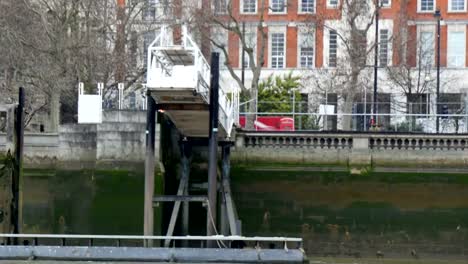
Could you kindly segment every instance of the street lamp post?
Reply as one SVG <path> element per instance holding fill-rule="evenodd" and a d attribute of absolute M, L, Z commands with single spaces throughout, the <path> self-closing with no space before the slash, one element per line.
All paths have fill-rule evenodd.
<path fill-rule="evenodd" d="M 378 64 L 378 45 L 379 25 L 379 13 L 380 5 L 379 0 L 376 0 L 376 6 L 375 27 L 375 45 L 374 50 L 375 48 L 374 61 L 374 80 L 373 101 L 373 106 L 372 110 L 373 114 L 372 119 L 372 125 L 376 124 L 377 103 L 377 92 Z"/>
<path fill-rule="evenodd" d="M 439 9 L 437 9 L 434 14 L 434 16 L 437 20 L 437 63 L 436 92 L 436 132 L 439 133 L 439 106 L 440 86 L 440 26 L 441 14 Z"/>

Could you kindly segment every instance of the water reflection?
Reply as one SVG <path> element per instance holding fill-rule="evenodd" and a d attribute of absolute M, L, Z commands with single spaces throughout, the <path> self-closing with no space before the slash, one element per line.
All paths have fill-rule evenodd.
<path fill-rule="evenodd" d="M 123 171 L 118 172 L 106 171 L 51 171 L 28 170 L 24 179 L 24 207 L 23 227 L 25 233 L 91 234 L 130 234 L 142 234 L 143 212 L 143 174 Z"/>

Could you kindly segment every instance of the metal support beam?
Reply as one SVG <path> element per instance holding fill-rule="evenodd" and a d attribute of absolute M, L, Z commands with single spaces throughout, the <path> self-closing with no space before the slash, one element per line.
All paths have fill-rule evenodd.
<path fill-rule="evenodd" d="M 239 227 L 238 229 L 238 225 L 237 214 L 235 208 L 235 207 L 231 194 L 230 184 L 228 179 L 223 179 L 224 196 L 226 201 L 226 207 L 229 226 L 230 231 L 232 236 L 233 235 L 241 235 L 241 232 Z"/>
<path fill-rule="evenodd" d="M 440 40 L 441 22 L 440 24 L 441 18 L 441 13 L 439 9 L 437 9 L 434 14 L 434 15 L 437 20 L 437 63 L 436 88 L 436 132 L 439 133 L 440 129 L 439 112 L 440 92 Z"/>
<path fill-rule="evenodd" d="M 224 185 L 222 185 L 222 190 L 221 197 L 222 201 L 221 206 L 221 226 L 220 230 L 222 235 L 228 235 L 229 231 L 228 219 L 226 201 Z M 229 180 L 230 174 L 230 146 L 228 145 L 223 145 L 222 148 L 222 180 L 226 179 Z"/>
<path fill-rule="evenodd" d="M 190 143 L 185 139 L 181 144 L 181 162 L 182 178 L 186 178 L 186 183 L 184 187 L 184 191 L 183 194 L 187 196 L 189 195 L 189 187 L 190 165 L 190 158 L 191 152 Z M 184 201 L 183 208 L 182 235 L 189 236 L 189 201 Z M 183 246 L 188 248 L 188 241 L 183 241 Z"/>
<path fill-rule="evenodd" d="M 209 123 L 209 159 L 208 182 L 208 197 L 209 203 L 207 207 L 207 236 L 215 235 L 215 228 L 217 224 L 217 149 L 218 119 L 219 103 L 218 99 L 219 95 L 219 53 L 213 52 L 211 55 L 211 80 L 209 114 L 210 118 Z M 214 247 L 214 241 L 209 241 L 207 244 L 208 247 Z"/>
<path fill-rule="evenodd" d="M 231 235 L 241 235 L 240 221 L 238 217 L 234 202 L 231 194 L 230 181 L 230 150 L 231 144 L 224 144 L 222 147 L 222 180 L 223 198 L 225 203 L 225 207 L 228 225 Z"/>
<path fill-rule="evenodd" d="M 156 115 L 157 107 L 156 103 L 149 92 L 147 95 L 147 116 L 146 139 L 146 148 L 145 171 L 145 186 L 144 209 L 144 235 L 149 236 L 154 235 L 154 215 L 152 202 L 154 193 L 154 185 L 155 163 L 155 135 Z M 145 246 L 152 247 L 152 241 L 146 241 Z"/>
<path fill-rule="evenodd" d="M 372 110 L 372 125 L 377 125 L 377 104 L 378 100 L 377 96 L 378 74 L 378 60 L 379 52 L 378 54 L 379 48 L 379 21 L 380 3 L 378 0 L 376 3 L 375 28 L 375 36 L 374 57 L 374 80 Z M 365 123 L 366 121 L 366 114 L 364 117 Z M 364 92 L 367 93 L 367 91 Z"/>
<path fill-rule="evenodd" d="M 170 220 L 166 236 L 172 236 L 175 228 L 177 218 L 181 203 L 181 201 L 175 201 Z M 177 193 L 177 196 L 181 196 L 184 195 L 186 189 L 186 185 L 188 185 L 188 174 L 184 173 L 184 169 L 182 169 L 182 173 Z M 170 246 L 170 239 L 166 239 L 164 244 L 165 248 Z"/>
<path fill-rule="evenodd" d="M 198 195 L 183 195 L 179 196 L 175 195 L 162 195 L 160 196 L 154 196 L 153 199 L 153 203 L 166 202 L 177 202 L 175 201 L 184 202 L 207 202 L 207 198 L 206 196 Z"/>

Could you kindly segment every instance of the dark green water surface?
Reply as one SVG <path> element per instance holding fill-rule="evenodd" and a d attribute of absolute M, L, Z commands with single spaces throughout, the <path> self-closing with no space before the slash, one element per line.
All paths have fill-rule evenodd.
<path fill-rule="evenodd" d="M 291 236 L 304 237 L 304 246 L 308 254 L 314 256 L 365 256 L 374 257 L 377 251 L 385 252 L 386 256 L 407 257 L 414 251 L 419 255 L 429 257 L 465 258 L 468 254 L 468 175 L 457 174 L 373 173 L 357 176 L 342 172 L 320 172 L 289 168 L 265 169 L 238 166 L 232 169 L 233 191 L 238 213 L 242 221 L 244 235 Z M 144 172 L 84 170 L 80 171 L 30 169 L 25 171 L 24 186 L 24 233 L 107 234 L 142 234 Z M 205 218 L 204 214 L 191 213 L 191 217 Z M 162 191 L 162 184 L 159 179 L 157 190 Z M 190 233 L 201 233 L 195 229 Z M 160 232 L 158 224 L 155 231 Z"/>
<path fill-rule="evenodd" d="M 142 172 L 138 173 L 127 171 L 94 171 L 90 170 L 78 171 L 66 171 L 26 170 L 24 180 L 24 233 L 46 233 L 50 232 L 57 233 L 80 234 L 120 234 L 124 235 L 142 234 L 143 212 L 143 199 L 144 177 Z"/>

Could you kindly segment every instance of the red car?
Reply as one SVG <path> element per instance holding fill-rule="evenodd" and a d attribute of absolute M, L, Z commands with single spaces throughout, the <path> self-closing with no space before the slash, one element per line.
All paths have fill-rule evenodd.
<path fill-rule="evenodd" d="M 255 119 L 254 126 L 257 131 L 294 131 L 294 119 L 290 117 L 278 116 L 264 116 L 260 117 L 257 117 L 257 121 Z M 244 115 L 239 118 L 239 122 L 242 128 L 245 128 L 246 118 Z"/>

